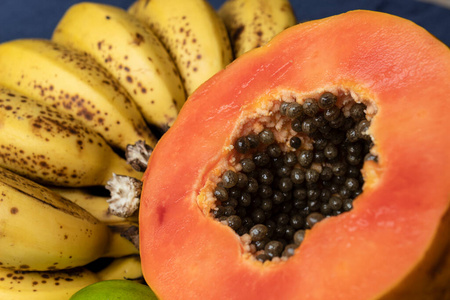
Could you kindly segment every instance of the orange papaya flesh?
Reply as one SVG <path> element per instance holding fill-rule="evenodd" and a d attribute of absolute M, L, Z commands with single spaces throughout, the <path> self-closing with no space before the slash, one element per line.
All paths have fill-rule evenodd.
<path fill-rule="evenodd" d="M 343 14 L 297 25 L 282 32 L 266 45 L 243 55 L 200 87 L 187 101 L 174 125 L 159 141 L 153 152 L 145 175 L 140 212 L 140 243 L 143 272 L 147 282 L 161 299 L 450 299 L 450 140 L 447 135 L 450 123 L 446 113 L 450 108 L 450 50 L 420 27 L 407 20 L 387 14 L 367 11 L 353 11 Z M 303 97 L 319 94 L 325 90 L 350 91 L 362 99 L 369 99 L 376 110 L 370 128 L 379 163 L 366 162 L 363 169 L 365 184 L 351 211 L 319 222 L 310 230 L 294 255 L 285 261 L 261 263 L 248 257 L 238 235 L 231 229 L 205 214 L 198 198 L 211 176 L 228 155 L 241 121 L 258 109 L 290 92 Z"/>

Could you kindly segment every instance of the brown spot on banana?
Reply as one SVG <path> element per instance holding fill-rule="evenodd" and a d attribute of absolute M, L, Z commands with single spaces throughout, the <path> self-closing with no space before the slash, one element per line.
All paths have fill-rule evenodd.
<path fill-rule="evenodd" d="M 139 33 L 135 33 L 134 40 L 133 38 L 133 43 L 139 46 L 140 44 L 144 42 L 144 37 Z"/>
<path fill-rule="evenodd" d="M 102 46 L 104 42 L 104 40 L 100 41 L 97 43 L 97 47 L 100 51 L 102 48 Z"/>
<path fill-rule="evenodd" d="M 94 119 L 94 117 L 95 113 L 89 112 L 87 108 L 83 108 L 79 110 L 76 114 L 77 116 L 81 116 L 85 118 L 86 120 L 90 121 Z"/>

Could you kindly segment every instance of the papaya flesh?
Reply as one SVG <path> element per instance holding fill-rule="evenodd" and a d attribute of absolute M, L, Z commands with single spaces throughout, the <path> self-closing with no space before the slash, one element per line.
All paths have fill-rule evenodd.
<path fill-rule="evenodd" d="M 147 282 L 161 299 L 450 299 L 450 140 L 447 135 L 450 125 L 446 112 L 450 111 L 450 50 L 422 28 L 407 20 L 387 14 L 368 11 L 352 11 L 347 13 L 297 25 L 284 31 L 267 44 L 240 57 L 204 84 L 190 97 L 173 126 L 158 143 L 151 156 L 144 180 L 140 212 L 140 242 L 143 272 Z M 233 143 L 244 122 L 285 95 L 297 95 L 299 99 L 318 95 L 324 91 L 338 91 L 350 94 L 359 99 L 370 99 L 368 113 L 372 119 L 369 131 L 379 163 L 365 162 L 362 172 L 365 180 L 362 193 L 354 200 L 353 210 L 340 215 L 324 219 L 308 231 L 304 240 L 293 256 L 286 260 L 262 263 L 247 255 L 240 238 L 232 229 L 220 223 L 208 214 L 210 208 L 203 198 L 205 188 L 233 151 Z"/>

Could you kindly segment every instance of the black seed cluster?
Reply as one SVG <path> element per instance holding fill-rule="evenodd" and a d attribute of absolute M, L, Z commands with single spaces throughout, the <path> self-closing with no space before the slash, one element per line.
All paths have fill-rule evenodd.
<path fill-rule="evenodd" d="M 335 216 L 352 209 L 354 200 L 362 191 L 363 179 L 360 171 L 365 160 L 378 160 L 368 152 L 373 145 L 367 131 L 371 123 L 365 118 L 365 104 L 355 103 L 349 109 L 350 116 L 346 117 L 337 105 L 337 96 L 326 91 L 317 99 L 305 99 L 304 104 L 281 102 L 279 113 L 291 120 L 291 128 L 298 134 L 288 140 L 292 151 L 284 152 L 276 141 L 274 132 L 267 128 L 258 133 L 240 137 L 234 142 L 235 149 L 243 157 L 240 161 L 242 168 L 240 172 L 229 170 L 224 172 L 220 181 L 214 191 L 217 207 L 211 211 L 212 215 L 220 221 L 224 221 L 240 235 L 249 234 L 257 251 L 256 259 L 261 261 L 270 260 L 275 257 L 291 257 L 303 240 L 306 230 L 312 228 L 316 223 L 329 216 Z M 313 149 L 305 149 L 304 142 L 307 137 L 312 141 Z"/>

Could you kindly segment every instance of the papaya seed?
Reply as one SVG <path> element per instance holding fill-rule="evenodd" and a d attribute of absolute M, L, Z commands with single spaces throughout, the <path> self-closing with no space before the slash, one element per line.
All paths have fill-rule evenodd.
<path fill-rule="evenodd" d="M 354 199 L 361 194 L 364 180 L 361 174 L 362 164 L 367 160 L 377 161 L 377 156 L 370 153 L 373 143 L 368 132 L 370 122 L 365 115 L 366 106 L 362 103 L 350 102 L 346 99 L 346 104 L 340 107 L 339 95 L 324 91 L 317 99 L 311 98 L 296 102 L 280 102 L 274 113 L 287 122 L 287 135 L 274 126 L 258 126 L 251 132 L 236 138 L 234 144 L 237 165 L 233 170 L 228 169 L 223 172 L 212 194 L 218 202 L 211 212 L 211 216 L 232 228 L 240 237 L 246 234 L 250 236 L 252 252 L 256 260 L 261 262 L 288 259 L 295 254 L 295 249 L 300 246 L 308 230 L 313 230 L 314 225 L 324 219 L 351 211 Z"/>

